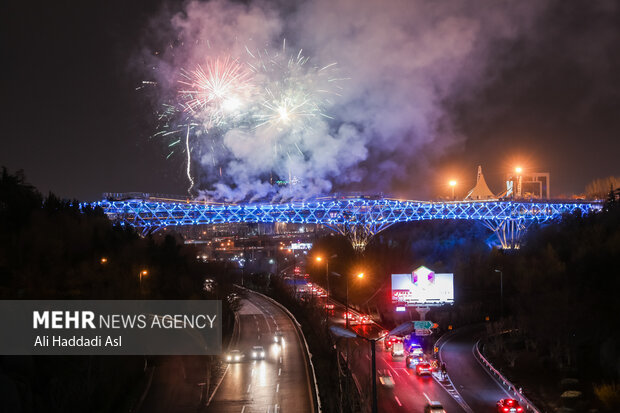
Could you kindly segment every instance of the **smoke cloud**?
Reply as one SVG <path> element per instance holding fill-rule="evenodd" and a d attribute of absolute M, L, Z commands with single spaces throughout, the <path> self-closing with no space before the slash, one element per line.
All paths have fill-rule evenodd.
<path fill-rule="evenodd" d="M 271 198 L 283 199 L 304 198 L 352 188 L 385 192 L 424 177 L 424 169 L 447 150 L 458 147 L 465 138 L 455 130 L 446 103 L 456 95 L 472 93 L 487 80 L 484 76 L 490 50 L 505 41 L 517 38 L 530 28 L 546 6 L 544 1 L 511 2 L 399 0 L 382 1 L 336 0 L 315 0 L 294 5 L 260 1 L 243 4 L 222 0 L 205 2 L 190 1 L 181 11 L 171 12 L 167 9 L 154 19 L 149 30 L 145 55 L 153 71 L 148 75 L 158 83 L 161 101 L 174 101 L 181 70 L 206 64 L 204 59 L 227 55 L 246 63 L 250 53 L 264 57 L 297 56 L 299 49 L 309 59 L 299 77 L 306 87 L 317 89 L 317 69 L 337 61 L 332 73 L 333 89 L 320 105 L 326 116 L 306 117 L 302 126 L 294 129 L 273 127 L 255 128 L 241 122 L 230 127 L 196 131 L 191 138 L 191 166 L 203 196 L 231 201 Z M 267 83 L 281 86 L 276 73 L 260 72 Z M 278 187 L 276 180 L 287 182 Z"/>

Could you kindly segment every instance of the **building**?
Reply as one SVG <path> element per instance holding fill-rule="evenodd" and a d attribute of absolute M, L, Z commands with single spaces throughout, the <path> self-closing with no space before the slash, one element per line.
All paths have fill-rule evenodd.
<path fill-rule="evenodd" d="M 506 181 L 506 198 L 523 199 L 550 199 L 550 174 L 547 172 L 524 172 L 518 167 L 515 173 L 508 175 Z"/>
<path fill-rule="evenodd" d="M 484 177 L 481 166 L 479 164 L 478 169 L 477 178 L 477 182 L 475 186 L 468 193 L 465 198 L 465 200 L 492 200 L 497 198 L 491 191 L 488 186 Z"/>

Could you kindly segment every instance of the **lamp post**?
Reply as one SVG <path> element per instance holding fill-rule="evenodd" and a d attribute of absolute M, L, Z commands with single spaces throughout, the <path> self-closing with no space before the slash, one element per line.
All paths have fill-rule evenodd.
<path fill-rule="evenodd" d="M 384 338 L 384 335 L 373 339 L 362 336 L 352 331 L 335 326 L 331 326 L 330 329 L 334 335 L 344 338 L 360 338 L 370 343 L 371 347 L 371 364 L 372 396 L 372 400 L 371 409 L 372 413 L 377 413 L 378 411 L 377 391 L 376 368 L 376 341 L 380 340 Z"/>
<path fill-rule="evenodd" d="M 451 188 L 452 200 L 455 200 L 455 188 L 457 184 L 457 181 L 455 180 L 451 180 L 449 181 L 449 185 Z"/>
<path fill-rule="evenodd" d="M 325 271 L 326 277 L 327 293 L 327 297 L 326 301 L 330 300 L 329 299 L 330 293 L 329 272 L 329 260 L 337 257 L 337 254 L 332 255 L 332 256 L 324 258 L 321 256 L 316 257 L 316 261 L 319 262 L 323 262 L 321 261 L 325 260 L 325 264 L 326 272 Z"/>
<path fill-rule="evenodd" d="M 329 302 L 330 293 L 329 272 L 329 260 L 333 258 L 336 258 L 338 256 L 336 254 L 332 255 L 332 256 L 324 258 L 320 256 L 316 257 L 316 261 L 320 263 L 323 259 L 325 260 L 326 276 L 327 294 L 325 302 L 326 306 Z M 329 315 L 328 314 L 327 308 L 324 308 L 325 312 L 325 325 L 327 329 L 329 327 L 328 320 Z"/>
<path fill-rule="evenodd" d="M 499 273 L 500 273 L 500 315 L 503 320 L 503 273 L 501 270 L 495 269 L 494 272 Z"/>
<path fill-rule="evenodd" d="M 349 277 L 345 275 L 345 288 L 346 292 L 345 301 L 345 313 L 346 317 L 345 318 L 346 327 L 348 330 L 349 326 Z M 364 277 L 364 273 L 360 272 L 355 276 L 360 279 Z"/>
<path fill-rule="evenodd" d="M 144 269 L 139 272 L 139 285 L 140 293 L 142 293 L 142 278 L 148 275 L 148 270 Z"/>

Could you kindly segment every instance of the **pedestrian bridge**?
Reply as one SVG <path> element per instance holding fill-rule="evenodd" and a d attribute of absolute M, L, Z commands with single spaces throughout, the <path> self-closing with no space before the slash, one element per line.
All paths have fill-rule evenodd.
<path fill-rule="evenodd" d="M 348 237 L 356 250 L 363 250 L 371 237 L 395 223 L 426 220 L 477 220 L 482 222 L 494 232 L 504 248 L 518 248 L 521 237 L 530 224 L 549 222 L 561 218 L 563 214 L 579 211 L 584 214 L 602 209 L 601 203 L 593 201 L 558 201 L 536 200 L 532 201 L 514 200 L 436 202 L 360 196 L 353 197 L 339 196 L 318 198 L 310 200 L 280 203 L 223 203 L 177 199 L 165 197 L 152 197 L 147 194 L 109 194 L 106 199 L 89 205 L 101 207 L 111 220 L 121 225 L 131 225 L 147 233 L 169 226 L 200 225 L 230 223 L 287 223 L 323 225 Z"/>

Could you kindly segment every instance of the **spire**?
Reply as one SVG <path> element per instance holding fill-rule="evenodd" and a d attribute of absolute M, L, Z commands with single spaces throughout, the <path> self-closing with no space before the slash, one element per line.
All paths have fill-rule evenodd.
<path fill-rule="evenodd" d="M 469 192 L 465 198 L 465 200 L 481 200 L 498 199 L 490 190 L 485 180 L 482 170 L 481 166 L 479 164 L 477 175 L 477 182 L 475 186 Z"/>

